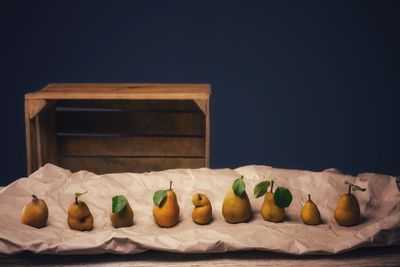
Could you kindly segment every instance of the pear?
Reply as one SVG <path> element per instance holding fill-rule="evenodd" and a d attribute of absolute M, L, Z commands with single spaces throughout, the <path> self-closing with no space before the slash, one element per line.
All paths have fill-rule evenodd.
<path fill-rule="evenodd" d="M 312 225 L 317 225 L 321 223 L 321 216 L 317 206 L 311 199 L 311 197 L 309 193 L 308 196 L 308 201 L 306 202 L 301 210 L 300 215 L 302 220 L 305 224 Z"/>
<path fill-rule="evenodd" d="M 341 195 L 338 201 L 337 206 L 334 212 L 334 217 L 337 223 L 342 226 L 351 226 L 355 225 L 359 222 L 360 216 L 360 209 L 358 201 L 356 197 L 351 192 L 352 184 L 349 184 L 349 189 L 347 194 L 345 194 Z M 365 191 L 365 189 L 360 189 L 362 190 L 360 191 Z"/>
<path fill-rule="evenodd" d="M 226 222 L 231 223 L 238 223 L 245 222 L 249 220 L 252 214 L 251 205 L 247 194 L 245 190 L 245 185 L 243 180 L 243 176 L 237 179 L 236 179 L 232 186 L 228 188 L 228 190 L 223 201 L 222 210 L 222 214 Z M 242 188 L 239 193 L 242 193 L 237 195 L 234 191 L 235 183 L 239 183 Z"/>
<path fill-rule="evenodd" d="M 261 214 L 265 221 L 275 222 L 276 223 L 282 221 L 285 215 L 285 209 L 277 206 L 274 199 L 274 193 L 272 192 L 274 183 L 274 181 L 271 182 L 271 188 L 269 193 L 268 191 L 265 195 L 264 201 L 261 208 Z"/>
<path fill-rule="evenodd" d="M 126 227 L 132 226 L 133 224 L 133 220 L 134 214 L 132 209 L 129 203 L 125 197 L 121 195 L 113 197 L 112 202 L 113 200 L 112 207 L 112 211 L 110 215 L 110 219 L 112 224 L 115 228 Z M 123 202 L 124 204 L 122 208 L 118 207 L 118 201 Z M 114 206 L 114 202 L 116 203 Z"/>
<path fill-rule="evenodd" d="M 192 214 L 192 218 L 193 222 L 197 223 L 202 225 L 207 224 L 211 221 L 212 217 L 212 207 L 210 202 L 206 195 L 199 193 L 198 193 L 193 196 L 192 202 L 194 206 L 194 208 Z"/>
<path fill-rule="evenodd" d="M 155 204 L 153 208 L 153 216 L 156 223 L 158 225 L 161 227 L 171 227 L 178 223 L 180 209 L 178 204 L 176 195 L 172 188 L 172 181 L 170 181 L 170 186 L 169 190 L 161 190 L 156 192 L 156 194 L 159 192 L 165 192 L 166 194 L 161 202 L 157 205 Z"/>
<path fill-rule="evenodd" d="M 88 192 L 87 191 L 83 193 L 75 193 L 75 202 L 71 203 L 68 209 L 68 216 L 67 221 L 70 228 L 70 229 L 82 231 L 90 230 L 93 228 L 94 220 L 94 219 L 88 207 L 85 202 L 78 200 L 79 197 L 84 194 Z"/>
<path fill-rule="evenodd" d="M 38 228 L 44 227 L 46 225 L 48 218 L 48 208 L 44 200 L 40 199 L 39 199 L 34 195 L 32 195 L 32 201 L 26 204 L 23 209 L 21 215 L 21 222 L 24 224 L 32 226 Z"/>

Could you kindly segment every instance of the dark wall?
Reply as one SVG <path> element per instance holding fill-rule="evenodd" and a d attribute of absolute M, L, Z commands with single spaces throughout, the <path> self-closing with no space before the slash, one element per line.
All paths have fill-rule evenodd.
<path fill-rule="evenodd" d="M 335 167 L 347 173 L 372 172 L 400 175 L 400 113 L 399 108 L 400 72 L 400 2 L 376 1 L 177 1 L 71 1 L 23 1 L 12 0 L 0 2 L 0 64 L 2 93 L 1 106 L 1 174 L 0 183 L 4 185 L 26 174 L 23 102 L 24 93 L 39 89 L 51 82 L 168 82 L 211 83 L 213 87 L 211 111 L 212 126 L 211 163 L 213 168 L 241 166 L 247 164 L 263 164 L 279 167 L 318 170 Z"/>

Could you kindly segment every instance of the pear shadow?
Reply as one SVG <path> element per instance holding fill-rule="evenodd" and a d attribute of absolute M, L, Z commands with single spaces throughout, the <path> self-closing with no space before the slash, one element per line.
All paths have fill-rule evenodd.
<path fill-rule="evenodd" d="M 181 222 L 181 220 L 177 220 L 179 221 L 173 225 L 169 226 L 164 226 L 158 225 L 158 224 L 154 222 L 154 224 L 160 228 L 165 229 L 172 228 L 178 226 Z"/>
<path fill-rule="evenodd" d="M 285 214 L 286 215 L 282 218 L 283 219 L 277 222 L 269 221 L 264 220 L 264 221 L 273 223 L 280 224 L 286 222 L 290 222 L 294 221 L 289 215 Z"/>
<path fill-rule="evenodd" d="M 224 221 L 225 222 L 229 224 L 235 225 L 236 224 L 247 223 L 251 222 L 254 218 L 255 217 L 253 213 L 252 213 L 248 219 L 244 221 L 238 222 L 228 222 L 222 215 L 222 217 Z"/>
<path fill-rule="evenodd" d="M 209 222 L 204 224 L 200 224 L 193 221 L 194 224 L 202 226 L 208 225 L 212 224 L 215 220 L 214 216 L 212 216 Z"/>
<path fill-rule="evenodd" d="M 362 224 L 363 224 L 369 221 L 370 219 L 370 217 L 365 215 L 361 215 L 361 216 L 358 223 L 359 225 Z"/>
<path fill-rule="evenodd" d="M 166 227 L 164 228 L 169 228 L 177 226 L 181 224 L 182 220 L 180 219 L 179 219 L 176 224 L 175 224 L 170 227 Z"/>
<path fill-rule="evenodd" d="M 244 222 L 244 223 L 248 223 L 254 220 L 255 217 L 253 212 L 252 212 L 249 218 L 245 221 Z"/>

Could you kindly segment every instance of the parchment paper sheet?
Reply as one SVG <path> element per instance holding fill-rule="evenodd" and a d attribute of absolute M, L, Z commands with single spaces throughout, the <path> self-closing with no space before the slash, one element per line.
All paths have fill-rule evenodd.
<path fill-rule="evenodd" d="M 338 253 L 364 246 L 381 246 L 400 243 L 400 194 L 397 187 L 395 177 L 368 173 L 353 177 L 343 175 L 334 170 L 319 172 L 279 169 L 266 166 L 246 166 L 235 169 L 179 169 L 139 174 L 129 173 L 98 175 L 84 171 L 74 173 L 56 166 L 48 164 L 27 178 L 21 178 L 0 191 L 0 253 L 15 253 L 27 250 L 35 253 L 62 254 L 138 253 L 151 249 L 187 253 L 218 252 L 255 249 L 294 254 L 325 254 Z M 286 209 L 288 215 L 286 221 L 281 223 L 264 222 L 259 211 L 264 198 L 255 199 L 252 192 L 255 184 L 264 179 L 274 179 L 278 185 L 289 188 L 293 195 L 292 205 Z M 224 221 L 221 212 L 222 202 L 227 189 L 239 175 L 244 175 L 253 211 L 253 218 L 247 223 L 229 224 Z M 152 195 L 156 190 L 168 188 L 170 179 L 177 195 L 181 210 L 180 221 L 175 227 L 166 229 L 157 227 L 152 217 Z M 362 223 L 353 227 L 341 227 L 334 222 L 333 213 L 339 196 L 347 191 L 346 179 L 368 189 L 366 192 L 356 192 L 362 214 Z M 90 191 L 81 198 L 87 203 L 95 219 L 93 230 L 88 232 L 71 231 L 66 223 L 68 205 L 74 200 L 74 192 Z M 45 200 L 49 209 L 48 227 L 37 229 L 20 223 L 20 214 L 24 205 L 31 200 L 32 193 Z M 112 196 L 122 194 L 126 196 L 134 210 L 134 223 L 132 227 L 116 229 L 112 227 L 109 218 Z M 193 206 L 191 202 L 193 193 L 202 192 L 209 196 L 213 206 L 213 220 L 211 224 L 203 226 L 192 223 L 191 216 Z M 317 226 L 304 225 L 299 216 L 302 205 L 307 199 L 308 192 L 318 206 L 324 222 Z"/>

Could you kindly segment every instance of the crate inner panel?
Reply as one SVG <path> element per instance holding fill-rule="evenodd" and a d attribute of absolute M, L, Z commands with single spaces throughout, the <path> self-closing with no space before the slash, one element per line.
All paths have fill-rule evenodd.
<path fill-rule="evenodd" d="M 98 173 L 158 171 L 173 168 L 197 168 L 205 166 L 206 150 L 205 138 L 206 120 L 205 115 L 193 100 L 65 100 L 57 102 L 56 109 L 57 160 L 60 166 L 76 171 L 84 169 Z"/>

